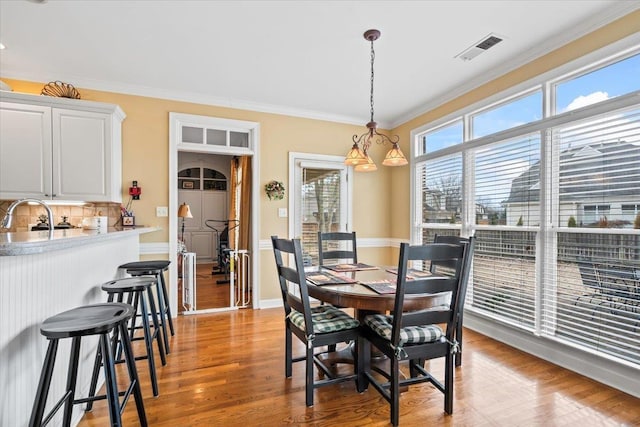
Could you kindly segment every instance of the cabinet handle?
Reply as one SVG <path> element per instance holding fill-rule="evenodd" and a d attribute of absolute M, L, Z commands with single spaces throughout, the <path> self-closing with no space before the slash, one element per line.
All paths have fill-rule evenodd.
<path fill-rule="evenodd" d="M 49 197 L 50 195 L 46 193 L 44 195 L 45 197 Z M 51 197 L 55 197 L 57 196 L 56 194 L 52 194 Z"/>

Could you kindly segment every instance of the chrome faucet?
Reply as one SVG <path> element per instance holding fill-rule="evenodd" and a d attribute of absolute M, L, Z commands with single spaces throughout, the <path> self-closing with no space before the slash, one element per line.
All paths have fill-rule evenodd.
<path fill-rule="evenodd" d="M 51 239 L 53 236 L 54 227 L 53 222 L 53 214 L 51 208 L 46 204 L 42 201 L 38 199 L 28 198 L 18 200 L 14 201 L 9 207 L 3 219 L 1 224 L 3 228 L 7 228 L 11 227 L 12 222 L 13 218 L 13 212 L 18 205 L 25 203 L 36 203 L 44 207 L 47 213 L 49 225 L 49 238 Z"/>

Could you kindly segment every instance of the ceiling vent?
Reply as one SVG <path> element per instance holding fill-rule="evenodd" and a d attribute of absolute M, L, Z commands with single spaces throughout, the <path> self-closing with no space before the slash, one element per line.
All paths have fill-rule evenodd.
<path fill-rule="evenodd" d="M 464 61 L 468 61 L 474 58 L 480 54 L 486 51 L 490 48 L 494 46 L 504 39 L 492 33 L 459 54 L 454 57 L 459 58 Z"/>

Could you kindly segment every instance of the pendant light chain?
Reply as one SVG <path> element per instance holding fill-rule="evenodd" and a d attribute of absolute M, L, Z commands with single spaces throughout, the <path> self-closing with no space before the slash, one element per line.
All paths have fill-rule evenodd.
<path fill-rule="evenodd" d="M 371 122 L 375 121 L 374 120 L 374 62 L 375 58 L 374 43 L 374 39 L 371 40 L 371 69 L 370 82 L 371 86 L 370 91 L 370 104 Z"/>
<path fill-rule="evenodd" d="M 400 137 L 397 135 L 390 137 L 377 131 L 377 124 L 374 120 L 374 66 L 375 58 L 374 41 L 380 37 L 380 31 L 373 29 L 369 29 L 363 34 L 364 38 L 371 42 L 370 53 L 370 63 L 371 67 L 370 80 L 370 122 L 366 124 L 367 131 L 359 135 L 353 135 L 352 139 L 353 144 L 345 159 L 345 164 L 349 166 L 355 166 L 355 171 L 368 172 L 376 171 L 377 167 L 368 153 L 370 147 L 372 143 L 383 144 L 388 143 L 392 146 L 385 158 L 382 164 L 386 166 L 402 166 L 408 163 L 398 144 Z"/>

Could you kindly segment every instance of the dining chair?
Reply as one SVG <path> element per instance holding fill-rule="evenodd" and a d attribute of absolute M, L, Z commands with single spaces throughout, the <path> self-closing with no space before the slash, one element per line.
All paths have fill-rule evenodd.
<path fill-rule="evenodd" d="M 461 366 L 462 362 L 463 336 L 463 317 L 464 311 L 463 308 L 460 312 L 460 317 L 457 324 L 456 336 L 459 346 L 459 350 L 456 354 L 455 361 L 455 366 Z M 434 243 L 443 243 L 469 245 L 470 242 L 470 238 L 466 238 L 455 235 L 438 235 L 437 232 L 434 236 Z M 440 274 L 450 274 L 452 270 L 451 261 L 441 262 L 432 261 L 430 267 L 430 272 Z M 465 259 L 465 261 L 471 264 L 473 259 L 473 253 L 471 251 Z M 464 270 L 468 274 L 463 280 L 468 281 L 470 273 L 470 265 L 464 268 Z M 470 249 L 473 251 L 474 245 Z"/>
<path fill-rule="evenodd" d="M 444 394 L 444 409 L 447 414 L 453 413 L 453 387 L 455 355 L 459 348 L 456 332 L 466 293 L 465 268 L 468 264 L 466 258 L 473 248 L 474 240 L 470 239 L 469 246 L 438 243 L 418 246 L 411 246 L 402 242 L 400 249 L 394 308 L 390 315 L 376 314 L 365 316 L 361 330 L 364 339 L 360 339 L 358 351 L 363 356 L 363 377 L 391 404 L 390 421 L 396 427 L 399 422 L 399 389 L 403 387 L 428 381 Z M 440 275 L 407 280 L 407 273 L 411 261 L 434 262 L 450 262 L 454 267 L 454 274 L 447 276 Z M 414 294 L 452 292 L 449 304 L 435 306 L 429 309 L 409 311 L 404 308 L 404 301 Z M 389 358 L 389 371 L 373 370 L 369 368 L 368 358 L 371 344 Z M 444 358 L 444 382 L 437 379 L 423 367 L 425 360 Z M 401 361 L 409 361 L 409 377 L 404 377 L 400 370 Z M 441 324 L 446 325 L 443 331 Z"/>
<path fill-rule="evenodd" d="M 355 380 L 359 391 L 358 373 L 363 375 L 359 368 L 362 362 L 356 346 L 354 346 L 354 374 L 341 375 L 331 370 L 318 356 L 328 352 L 327 347 L 343 342 L 353 341 L 357 343 L 359 336 L 359 321 L 337 308 L 329 304 L 311 306 L 308 292 L 300 239 L 289 240 L 271 236 L 272 243 L 285 313 L 285 377 L 292 377 L 292 363 L 306 360 L 306 374 L 305 385 L 307 406 L 313 406 L 313 392 L 315 388 L 340 382 Z M 296 336 L 305 346 L 306 352 L 304 356 L 294 358 L 292 354 L 292 335 Z M 323 378 L 315 379 L 314 365 L 323 372 Z M 285 266 L 284 257 L 293 255 L 290 264 Z"/>
<path fill-rule="evenodd" d="M 357 255 L 356 232 L 318 232 L 318 249 L 319 265 L 325 265 L 325 260 L 334 260 L 347 259 L 352 261 L 350 262 L 357 265 Z M 345 244 L 348 248 L 343 248 Z"/>

